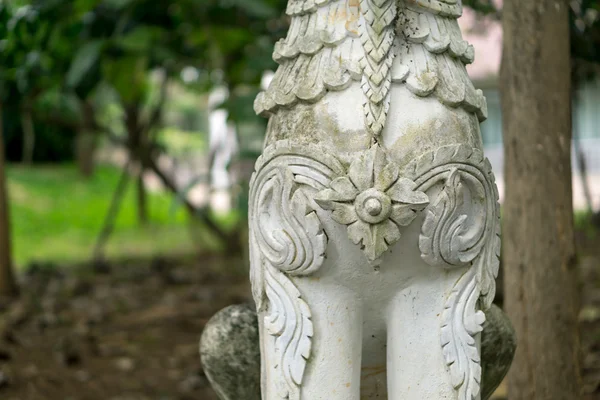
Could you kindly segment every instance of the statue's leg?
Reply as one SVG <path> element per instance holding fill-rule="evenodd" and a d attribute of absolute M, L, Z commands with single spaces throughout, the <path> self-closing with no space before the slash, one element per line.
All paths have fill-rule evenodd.
<path fill-rule="evenodd" d="M 306 361 L 306 366 L 302 381 L 294 394 L 289 395 L 289 400 L 360 400 L 360 386 L 362 326 L 362 315 L 361 306 L 356 295 L 350 290 L 340 286 L 322 283 L 312 278 L 302 278 L 294 281 L 310 309 L 313 330 L 310 353 Z M 278 348 L 277 337 L 263 333 L 262 339 L 264 355 L 263 369 L 264 373 L 263 382 L 266 386 L 265 400 L 277 400 L 285 398 L 277 386 L 281 385 L 281 358 L 277 354 Z M 258 320 L 264 324 L 264 315 Z"/>
<path fill-rule="evenodd" d="M 387 311 L 388 317 L 387 363 L 388 385 L 388 400 L 407 400 L 436 399 L 460 400 L 452 385 L 451 378 L 442 349 L 441 329 L 443 314 L 447 301 L 462 271 L 447 271 L 419 264 L 420 272 L 415 271 L 416 280 L 410 286 L 398 292 L 390 303 Z"/>

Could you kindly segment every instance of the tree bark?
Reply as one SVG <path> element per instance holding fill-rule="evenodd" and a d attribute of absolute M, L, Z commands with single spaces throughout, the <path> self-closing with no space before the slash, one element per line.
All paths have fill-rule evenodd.
<path fill-rule="evenodd" d="M 147 224 L 148 220 L 147 194 L 144 179 L 144 167 L 140 162 L 140 168 L 139 173 L 137 179 L 137 200 L 138 222 L 141 224 Z"/>
<path fill-rule="evenodd" d="M 89 178 L 93 176 L 95 169 L 95 162 L 94 157 L 96 146 L 96 134 L 87 130 L 78 130 L 75 142 L 75 156 L 78 169 L 81 175 L 85 178 Z"/>
<path fill-rule="evenodd" d="M 23 164 L 27 165 L 31 165 L 33 162 L 33 157 L 35 146 L 35 134 L 31 107 L 28 103 L 21 111 L 21 121 L 23 137 L 23 147 L 22 160 Z"/>
<path fill-rule="evenodd" d="M 80 103 L 82 113 L 83 121 L 77 132 L 77 136 L 75 142 L 75 156 L 79 172 L 86 178 L 93 176 L 95 169 L 95 153 L 98 135 L 95 131 L 96 126 L 95 113 L 93 106 L 89 101 L 82 100 Z"/>
<path fill-rule="evenodd" d="M 572 400 L 581 398 L 581 384 L 577 319 L 578 309 L 575 274 L 577 262 L 574 243 L 570 146 L 572 137 L 570 107 L 569 3 L 565 0 L 539 0 L 533 1 L 505 0 L 503 12 L 504 46 L 501 79 L 504 137 L 506 193 L 503 214 L 504 229 L 505 307 L 516 329 L 518 344 L 516 356 L 509 376 L 508 397 L 512 400 Z"/>
<path fill-rule="evenodd" d="M 8 203 L 7 187 L 5 173 L 5 164 L 3 130 L 2 104 L 0 101 L 0 296 L 7 297 L 11 297 L 16 295 L 18 291 L 13 272 L 12 257 L 10 218 Z"/>
<path fill-rule="evenodd" d="M 137 104 L 126 106 L 126 124 L 128 135 L 128 149 L 130 154 L 130 158 L 139 169 L 137 183 L 137 192 L 136 197 L 138 220 L 139 224 L 146 224 L 148 220 L 147 201 L 147 193 L 143 177 L 146 167 L 144 160 L 144 155 L 146 151 L 146 144 L 142 127 L 140 125 L 139 112 L 139 108 Z"/>

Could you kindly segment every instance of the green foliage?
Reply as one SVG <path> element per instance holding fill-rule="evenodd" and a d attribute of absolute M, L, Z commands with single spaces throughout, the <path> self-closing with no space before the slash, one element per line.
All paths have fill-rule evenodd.
<path fill-rule="evenodd" d="M 75 88 L 81 83 L 83 79 L 94 66 L 98 62 L 104 41 L 98 40 L 92 40 L 79 48 L 74 56 L 66 76 L 66 84 L 68 87 Z"/>
<path fill-rule="evenodd" d="M 230 108 L 231 119 L 238 121 L 257 118 L 250 112 L 240 113 L 241 108 L 251 110 L 250 93 L 255 94 L 264 70 L 275 67 L 271 55 L 274 41 L 285 33 L 287 22 L 283 12 L 286 2 L 278 0 L 176 0 L 31 0 L 20 2 L 1 2 L 0 10 L 0 47 L 2 58 L 0 65 L 0 96 L 20 104 L 25 101 L 35 102 L 40 93 L 58 89 L 75 94 L 81 101 L 86 101 L 99 85 L 111 85 L 117 92 L 123 107 L 130 105 L 142 105 L 148 97 L 150 72 L 158 69 L 166 72 L 171 79 L 179 79 L 181 71 L 187 67 L 195 67 L 200 73 L 200 79 L 187 87 L 206 91 L 216 84 L 229 86 L 233 100 L 225 106 Z"/>
<path fill-rule="evenodd" d="M 495 5 L 494 0 L 463 0 L 463 5 L 483 14 L 490 14 L 495 13 L 498 11 Z"/>
<path fill-rule="evenodd" d="M 573 76 L 576 83 L 592 79 L 598 76 L 600 68 L 600 0 L 579 0 L 571 3 L 571 18 L 570 22 L 571 30 L 571 53 L 573 61 Z"/>
<path fill-rule="evenodd" d="M 33 155 L 35 162 L 50 163 L 69 161 L 73 159 L 73 141 L 77 133 L 71 129 L 34 120 L 34 127 L 36 134 L 36 144 Z M 23 138 L 18 104 L 7 102 L 3 108 L 4 136 L 7 160 L 11 162 L 18 162 L 22 161 Z M 39 96 L 38 107 L 42 113 L 60 112 L 74 119 L 73 111 L 65 102 L 63 97 L 54 92 L 46 92 L 43 96 Z"/>

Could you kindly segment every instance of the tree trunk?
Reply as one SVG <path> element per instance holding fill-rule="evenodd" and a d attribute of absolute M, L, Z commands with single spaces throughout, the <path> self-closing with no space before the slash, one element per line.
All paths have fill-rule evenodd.
<path fill-rule="evenodd" d="M 141 224 L 146 224 L 148 221 L 147 196 L 147 192 L 144 181 L 143 177 L 144 173 L 144 168 L 141 162 L 139 174 L 137 180 L 137 200 L 138 222 Z"/>
<path fill-rule="evenodd" d="M 30 106 L 26 105 L 21 111 L 21 119 L 23 138 L 23 147 L 22 160 L 23 164 L 27 165 L 31 165 L 33 162 L 33 156 L 35 145 L 35 134 L 32 113 Z"/>
<path fill-rule="evenodd" d="M 0 296 L 11 297 L 17 295 L 17 286 L 14 278 L 12 261 L 11 244 L 11 239 L 10 218 L 8 204 L 7 187 L 5 173 L 5 166 L 3 129 L 2 108 L 2 103 L 0 103 Z"/>
<path fill-rule="evenodd" d="M 576 256 L 574 244 L 570 147 L 571 143 L 569 20 L 569 3 L 565 0 L 539 0 L 533 1 L 505 0 L 503 9 L 504 47 L 501 77 L 504 135 L 506 193 L 503 212 L 504 231 L 505 307 L 516 329 L 518 348 L 509 377 L 508 397 L 512 400 L 572 400 L 581 398 L 577 317 L 578 303 L 576 296 Z"/>
<path fill-rule="evenodd" d="M 80 172 L 83 177 L 90 178 L 93 174 L 95 170 L 95 161 L 94 157 L 97 143 L 97 132 L 95 132 L 95 115 L 93 106 L 89 101 L 81 100 L 80 104 L 83 120 L 82 126 L 78 129 L 75 144 L 75 156 L 79 172 Z"/>
<path fill-rule="evenodd" d="M 136 197 L 138 220 L 139 224 L 146 224 L 148 220 L 147 201 L 147 193 L 143 177 L 146 168 L 144 155 L 146 151 L 145 146 L 146 144 L 143 136 L 143 130 L 140 124 L 138 106 L 134 104 L 126 107 L 126 124 L 128 135 L 128 149 L 130 154 L 130 158 L 139 169 L 137 183 L 137 192 Z"/>
<path fill-rule="evenodd" d="M 96 147 L 96 135 L 92 132 L 83 129 L 77 132 L 75 142 L 75 154 L 77 166 L 80 173 L 84 178 L 89 178 L 93 175 L 95 168 L 95 164 L 94 155 Z"/>

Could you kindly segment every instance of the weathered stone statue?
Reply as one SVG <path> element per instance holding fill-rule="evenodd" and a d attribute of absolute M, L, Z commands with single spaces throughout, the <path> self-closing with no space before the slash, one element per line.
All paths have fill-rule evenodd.
<path fill-rule="evenodd" d="M 481 376 L 480 334 L 494 296 L 500 246 L 498 197 L 490 164 L 483 156 L 479 124 L 486 116 L 486 104 L 482 92 L 473 88 L 464 66 L 473 60 L 473 48 L 463 40 L 456 19 L 462 14 L 460 0 L 289 0 L 287 11 L 292 21 L 288 36 L 275 46 L 274 58 L 280 65 L 269 88 L 256 99 L 256 112 L 270 117 L 263 154 L 257 162 L 250 193 L 251 278 L 259 319 L 262 365 L 262 397 L 267 400 L 451 399 L 458 400 L 479 400 Z"/>

